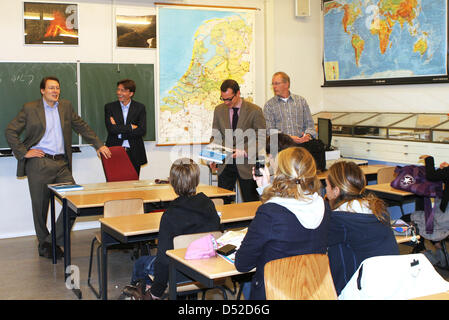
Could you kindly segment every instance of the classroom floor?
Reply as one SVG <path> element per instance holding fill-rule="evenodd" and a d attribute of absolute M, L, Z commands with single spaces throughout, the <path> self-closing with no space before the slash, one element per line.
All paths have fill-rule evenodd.
<path fill-rule="evenodd" d="M 66 288 L 64 281 L 63 261 L 59 259 L 57 264 L 53 265 L 50 259 L 39 257 L 37 249 L 37 242 L 34 236 L 0 240 L 0 288 L 0 300 L 74 300 L 78 299 L 72 291 Z M 131 258 L 132 250 L 110 250 L 108 256 L 109 260 L 108 287 L 108 298 L 113 301 L 119 298 L 122 288 L 129 283 L 134 262 Z M 91 241 L 96 231 L 92 229 L 72 232 L 72 264 L 78 266 L 80 271 L 80 285 L 83 300 L 98 300 L 87 284 L 87 279 Z M 209 290 L 205 299 L 224 299 L 218 290 Z M 98 286 L 96 264 L 95 263 L 92 278 L 93 285 Z M 449 282 L 449 271 L 437 268 L 438 272 Z M 401 254 L 411 253 L 412 247 L 400 245 Z M 431 244 L 426 241 L 426 248 L 431 249 Z M 236 297 L 228 293 L 228 298 L 232 300 Z M 229 280 L 229 288 L 233 287 Z"/>
<path fill-rule="evenodd" d="M 37 247 L 37 241 L 35 236 L 28 236 L 16 238 L 0 240 L 0 289 L 0 300 L 77 300 L 76 295 L 71 290 L 67 289 L 64 280 L 64 270 L 63 260 L 59 260 L 55 266 L 50 259 L 39 257 Z M 118 299 L 124 286 L 129 284 L 134 262 L 131 258 L 132 250 L 113 250 L 108 250 L 108 299 L 113 300 Z M 71 232 L 72 247 L 72 264 L 78 267 L 80 271 L 80 287 L 83 300 L 98 300 L 87 284 L 87 280 L 91 242 L 97 229 L 86 230 L 75 231 Z M 96 265 L 96 253 L 95 250 L 91 284 L 98 289 L 98 279 Z M 209 290 L 205 299 L 224 299 L 218 290 Z M 228 299 L 235 299 L 234 295 L 228 294 Z M 233 289 L 231 281 L 229 287 Z"/>

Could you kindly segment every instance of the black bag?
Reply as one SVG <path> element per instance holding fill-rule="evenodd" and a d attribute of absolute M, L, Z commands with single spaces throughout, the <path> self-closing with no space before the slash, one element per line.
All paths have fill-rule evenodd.
<path fill-rule="evenodd" d="M 314 158 L 316 163 L 317 169 L 317 170 L 324 171 L 326 170 L 325 146 L 326 145 L 319 139 L 311 139 L 310 141 L 303 143 L 297 145 L 300 147 L 302 147 L 308 150 Z"/>

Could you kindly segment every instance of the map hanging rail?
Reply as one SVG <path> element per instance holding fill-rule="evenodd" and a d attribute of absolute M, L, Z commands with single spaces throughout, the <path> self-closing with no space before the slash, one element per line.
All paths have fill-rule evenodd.
<path fill-rule="evenodd" d="M 154 5 L 169 6 L 177 6 L 196 7 L 202 7 L 215 8 L 234 9 L 253 10 L 261 10 L 260 8 L 250 7 L 240 7 L 228 6 L 208 5 L 187 4 L 171 3 L 155 2 Z"/>

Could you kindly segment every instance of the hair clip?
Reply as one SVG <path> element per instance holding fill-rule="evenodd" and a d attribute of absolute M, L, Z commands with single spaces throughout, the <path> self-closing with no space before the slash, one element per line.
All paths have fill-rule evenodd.
<path fill-rule="evenodd" d="M 298 184 L 300 184 L 301 180 L 299 179 L 295 179 L 295 183 Z"/>

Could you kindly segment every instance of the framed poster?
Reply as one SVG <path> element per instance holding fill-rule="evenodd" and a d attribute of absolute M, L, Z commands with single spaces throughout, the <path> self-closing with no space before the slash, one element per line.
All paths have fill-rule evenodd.
<path fill-rule="evenodd" d="M 152 48 L 156 48 L 156 15 L 134 16 L 136 15 L 118 15 L 117 13 L 116 18 L 117 47 Z"/>
<path fill-rule="evenodd" d="M 380 85 L 395 84 L 434 83 L 449 82 L 448 71 L 448 0 L 375 0 L 371 1 L 351 0 L 323 0 L 324 29 L 323 58 L 324 86 Z"/>
<path fill-rule="evenodd" d="M 78 45 L 78 8 L 77 4 L 40 3 L 37 2 L 24 2 L 24 26 L 25 44 L 62 45 Z"/>

